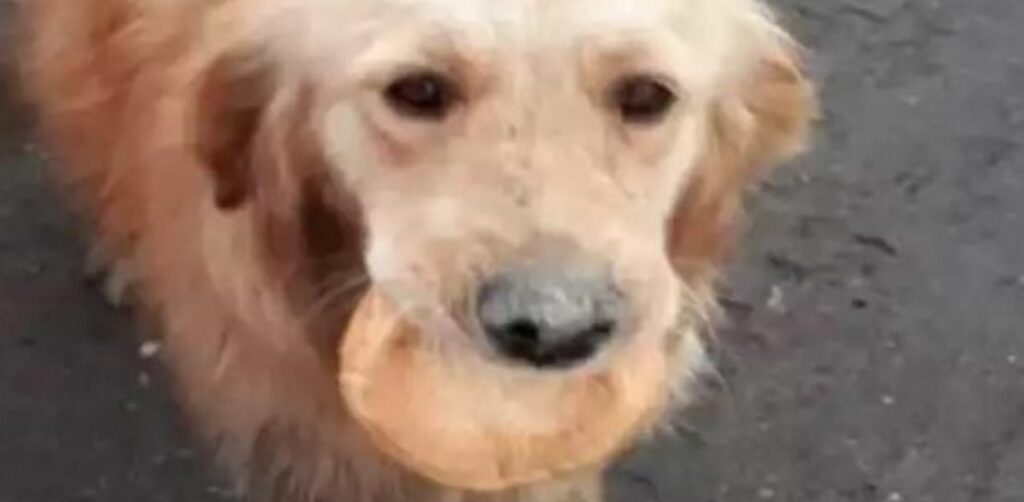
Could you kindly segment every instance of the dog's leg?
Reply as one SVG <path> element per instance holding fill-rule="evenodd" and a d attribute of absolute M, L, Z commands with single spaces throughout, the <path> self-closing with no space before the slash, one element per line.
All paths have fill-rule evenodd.
<path fill-rule="evenodd" d="M 93 243 L 88 250 L 83 268 L 84 275 L 87 280 L 98 285 L 101 293 L 106 301 L 115 308 L 121 308 L 127 306 L 131 300 L 132 289 L 137 281 L 136 269 L 132 260 L 127 257 L 111 257 L 101 244 Z"/>

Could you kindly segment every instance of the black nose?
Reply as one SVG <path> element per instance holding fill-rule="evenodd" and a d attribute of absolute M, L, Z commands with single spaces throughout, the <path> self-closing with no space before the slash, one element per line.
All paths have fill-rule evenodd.
<path fill-rule="evenodd" d="M 603 271 L 586 267 L 568 267 L 553 263 L 524 267 L 508 271 L 485 283 L 480 292 L 477 315 L 491 344 L 503 355 L 515 361 L 542 368 L 565 368 L 588 359 L 621 328 L 624 305 L 624 301 L 608 274 Z"/>

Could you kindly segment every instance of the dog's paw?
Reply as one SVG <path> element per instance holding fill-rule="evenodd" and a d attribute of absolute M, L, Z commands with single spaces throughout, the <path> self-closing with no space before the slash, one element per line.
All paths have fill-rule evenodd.
<path fill-rule="evenodd" d="M 99 245 L 93 245 L 87 254 L 83 268 L 83 273 L 87 281 L 97 286 L 107 303 L 116 308 L 122 308 L 130 305 L 135 284 L 137 283 L 137 275 L 135 266 L 131 258 L 119 257 L 111 258 Z"/>

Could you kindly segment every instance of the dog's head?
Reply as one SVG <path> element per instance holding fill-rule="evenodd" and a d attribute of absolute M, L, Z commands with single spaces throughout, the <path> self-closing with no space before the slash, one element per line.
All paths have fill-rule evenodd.
<path fill-rule="evenodd" d="M 457 345 L 500 368 L 560 374 L 606 370 L 619 351 L 638 346 L 669 353 L 685 367 L 700 349 L 694 334 L 711 303 L 711 273 L 726 249 L 745 188 L 768 166 L 799 150 L 813 107 L 812 93 L 800 70 L 796 47 L 756 0 L 369 0 L 292 2 L 264 0 L 232 14 L 238 26 L 235 39 L 210 26 L 208 36 L 225 48 L 200 85 L 200 151 L 211 172 L 216 199 L 226 212 L 248 204 L 268 228 L 266 245 L 277 262 L 307 263 L 306 271 L 328 284 L 337 271 L 358 268 L 411 318 L 453 328 L 435 330 L 437 346 Z M 310 303 L 330 292 L 314 288 Z M 236 58 L 242 44 L 250 57 Z"/>

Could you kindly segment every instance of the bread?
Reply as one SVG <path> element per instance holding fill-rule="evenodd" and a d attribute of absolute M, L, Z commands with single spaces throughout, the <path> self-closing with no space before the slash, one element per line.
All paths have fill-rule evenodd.
<path fill-rule="evenodd" d="M 393 304 L 379 292 L 371 291 L 359 305 L 340 345 L 340 391 L 351 413 L 379 449 L 407 468 L 445 486 L 476 491 L 495 491 L 538 482 L 580 470 L 602 466 L 642 428 L 656 409 L 665 373 L 665 361 L 615 361 L 608 369 L 550 373 L 505 365 L 484 356 L 481 350 L 468 344 L 448 344 L 459 347 L 450 351 L 398 315 Z M 622 349 L 616 357 L 635 357 L 644 351 Z"/>

